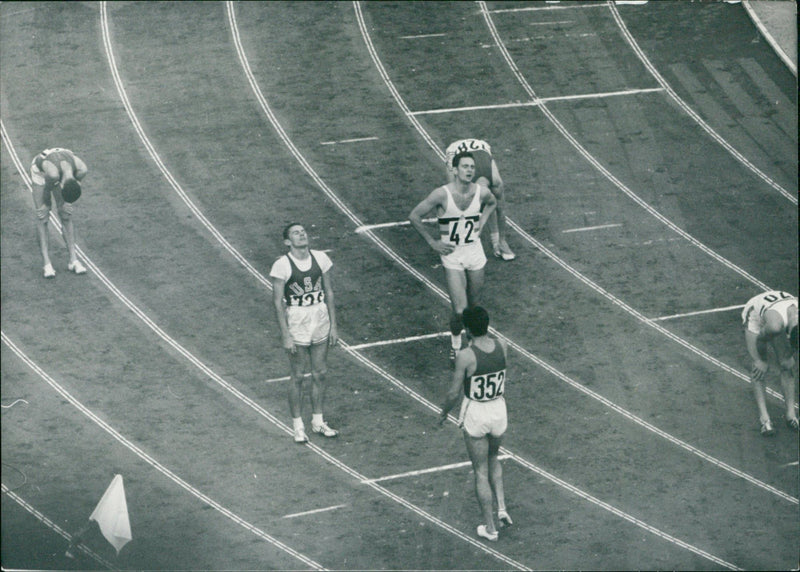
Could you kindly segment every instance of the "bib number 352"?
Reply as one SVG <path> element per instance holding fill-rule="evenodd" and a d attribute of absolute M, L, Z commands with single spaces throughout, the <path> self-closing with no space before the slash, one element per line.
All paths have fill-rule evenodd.
<path fill-rule="evenodd" d="M 504 391 L 505 370 L 484 375 L 472 376 L 470 386 L 470 398 L 476 401 L 487 401 L 503 395 Z"/>

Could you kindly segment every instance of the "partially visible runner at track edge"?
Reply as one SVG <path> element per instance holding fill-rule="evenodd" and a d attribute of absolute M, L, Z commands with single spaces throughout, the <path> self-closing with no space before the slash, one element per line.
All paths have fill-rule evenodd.
<path fill-rule="evenodd" d="M 797 432 L 799 424 L 795 407 L 797 403 L 797 372 L 796 374 L 798 347 L 798 298 L 783 291 L 768 291 L 753 297 L 746 303 L 742 315 L 747 350 L 753 362 L 751 376 L 762 435 L 771 436 L 776 433 L 767 408 L 765 394 L 765 380 L 769 365 L 769 348 L 772 348 L 778 367 L 785 408 L 785 422 L 790 429 Z"/>
<path fill-rule="evenodd" d="M 450 362 L 454 363 L 456 352 L 461 348 L 462 314 L 465 308 L 476 305 L 483 285 L 485 265 L 487 261 L 480 238 L 481 229 L 495 209 L 496 199 L 487 187 L 472 182 L 475 172 L 475 161 L 471 153 L 457 153 L 452 161 L 456 174 L 455 180 L 435 189 L 410 212 L 409 219 L 411 223 L 432 249 L 440 255 L 445 272 L 447 287 L 451 305 L 451 314 L 449 324 L 451 339 Z M 423 222 L 423 217 L 436 210 L 439 229 L 435 236 L 430 233 Z"/>
<path fill-rule="evenodd" d="M 310 249 L 308 235 L 302 224 L 293 222 L 285 227 L 283 233 L 284 243 L 289 249 L 288 253 L 275 261 L 269 274 L 273 281 L 273 301 L 280 332 L 282 345 L 287 352 L 291 367 L 288 395 L 293 424 L 294 439 L 295 443 L 304 443 L 308 441 L 302 416 L 302 404 L 301 397 L 306 363 L 310 361 L 311 375 L 312 432 L 330 438 L 338 436 L 338 432 L 327 425 L 323 418 L 326 388 L 327 358 L 328 348 L 334 346 L 338 340 L 333 290 L 330 272 L 332 262 L 325 252 Z"/>

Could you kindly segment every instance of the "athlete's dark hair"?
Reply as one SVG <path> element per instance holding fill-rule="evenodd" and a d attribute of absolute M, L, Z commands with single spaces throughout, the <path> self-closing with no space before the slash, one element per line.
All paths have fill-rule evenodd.
<path fill-rule="evenodd" d="M 462 315 L 464 325 L 473 336 L 482 336 L 487 333 L 489 324 L 489 314 L 482 306 L 475 306 L 465 309 Z"/>
<path fill-rule="evenodd" d="M 81 185 L 76 179 L 71 178 L 64 181 L 62 188 L 62 197 L 66 202 L 70 203 L 74 203 L 81 195 Z"/>
<path fill-rule="evenodd" d="M 297 226 L 303 226 L 302 223 L 296 222 L 291 222 L 285 226 L 283 230 L 283 239 L 288 241 L 289 237 L 289 232 L 292 227 Z"/>
<path fill-rule="evenodd" d="M 458 167 L 459 164 L 462 158 L 471 158 L 474 162 L 474 157 L 472 153 L 465 151 L 463 151 L 458 153 L 453 157 L 452 164 L 453 167 Z"/>
<path fill-rule="evenodd" d="M 798 325 L 795 325 L 791 330 L 789 336 L 790 343 L 796 353 L 798 350 Z"/>

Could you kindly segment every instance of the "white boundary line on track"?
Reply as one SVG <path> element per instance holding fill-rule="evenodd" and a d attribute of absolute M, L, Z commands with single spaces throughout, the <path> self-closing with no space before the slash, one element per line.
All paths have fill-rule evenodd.
<path fill-rule="evenodd" d="M 576 151 L 621 191 L 663 224 L 698 248 L 709 256 L 760 288 L 765 292 L 773 289 L 735 264 L 717 253 L 668 219 L 630 189 L 614 175 L 577 140 L 549 109 L 546 105 L 537 106 L 550 122 L 572 146 Z M 502 56 L 515 77 L 531 99 L 536 99 L 537 95 L 517 66 L 504 44 L 490 15 L 487 10 L 485 2 L 479 1 L 482 14 L 491 35 Z"/>
<path fill-rule="evenodd" d="M 376 136 L 372 136 L 368 137 L 364 137 L 348 139 L 341 140 L 335 141 L 326 141 L 320 142 L 320 145 L 329 145 L 344 144 L 362 142 L 378 140 L 379 138 Z"/>
<path fill-rule="evenodd" d="M 72 542 L 72 536 L 50 519 L 31 505 L 21 497 L 11 490 L 2 483 L 2 493 L 6 495 L 41 522 L 69 542 Z M 117 569 L 113 564 L 107 561 L 100 556 L 83 543 L 77 543 L 76 548 L 107 568 L 113 570 Z M 4 570 L 10 570 L 9 568 L 3 567 Z"/>
<path fill-rule="evenodd" d="M 596 2 L 589 4 L 580 4 L 571 0 L 562 5 L 525 7 L 523 8 L 501 9 L 489 11 L 494 14 L 503 13 L 530 12 L 528 11 L 550 11 L 574 9 L 591 8 L 600 7 L 603 5 Z"/>
<path fill-rule="evenodd" d="M 541 98 L 536 98 L 531 101 L 525 102 L 513 102 L 501 104 L 495 104 L 426 110 L 416 111 L 409 113 L 414 116 L 425 115 L 444 114 L 449 113 L 482 110 L 530 107 L 537 107 L 549 102 L 570 101 L 592 99 L 599 99 L 622 96 L 660 92 L 664 91 L 663 88 L 647 88 L 623 90 L 610 92 L 602 92 L 591 94 L 579 94 Z"/>
<path fill-rule="evenodd" d="M 402 36 L 398 36 L 399 39 L 420 39 L 436 37 L 442 37 L 447 36 L 447 33 L 430 33 L 426 34 L 410 35 Z"/>
<path fill-rule="evenodd" d="M 769 44 L 788 68 L 789 68 L 793 75 L 797 76 L 797 67 L 795 63 L 792 59 L 783 49 L 767 28 L 751 5 L 749 0 L 742 0 L 742 3 L 748 15 Z"/>
<path fill-rule="evenodd" d="M 240 401 L 288 435 L 293 435 L 292 429 L 218 375 L 166 333 L 142 311 L 129 300 L 124 295 L 81 250 L 78 246 L 77 251 L 88 267 L 118 299 L 174 350 L 199 369 L 212 380 L 232 394 Z M 483 544 L 396 494 L 375 483 L 367 483 L 371 488 L 439 527 L 476 547 L 521 570 L 529 570 L 525 566 Z M 362 481 L 367 478 L 328 453 L 313 442 L 309 442 L 305 446 L 358 481 Z M 30 192 L 31 189 L 29 177 L 18 157 L 6 133 L 4 124 L 0 118 L 0 126 L 6 147 Z M 225 514 L 253 532 L 266 534 L 245 522 L 231 512 Z M 387 374 L 354 351 L 353 354 L 357 360 L 379 373 Z M 56 229 L 60 229 L 60 224 L 55 215 L 51 213 L 51 221 Z M 285 550 L 291 554 L 296 551 L 287 545 Z M 216 508 L 215 501 L 208 499 L 207 503 Z"/>
<path fill-rule="evenodd" d="M 599 500 L 550 474 L 515 454 L 514 459 L 528 468 L 565 487 L 587 500 L 651 532 L 680 546 L 685 547 L 702 556 L 728 567 L 733 566 L 699 549 L 693 547 L 652 527 L 641 521 Z M 404 499 L 373 483 L 367 483 L 373 488 L 392 498 L 418 514 L 444 528 L 485 552 L 489 553 L 513 566 L 525 569 L 521 564 L 462 533 L 449 525 L 416 507 Z M 212 378 L 254 409 L 280 427 L 287 433 L 291 433 L 288 427 L 261 408 L 210 370 L 170 338 L 185 357 L 200 367 Z M 228 1 L 227 5 L 229 22 L 241 63 L 248 75 L 248 79 L 269 117 L 274 121 L 271 111 L 253 78 L 247 61 L 244 56 L 238 35 L 233 4 Z M 356 352 L 349 352 L 359 361 L 391 382 L 396 386 L 415 399 L 425 404 L 430 410 L 437 411 L 437 407 L 407 388 L 392 376 Z M 295 153 L 296 158 L 310 170 L 309 174 L 322 185 L 323 189 L 330 191 L 322 180 L 318 176 L 299 153 L 283 131 L 279 124 L 272 123 L 289 148 Z M 354 470 L 340 462 L 315 445 L 310 444 L 307 446 L 358 479 L 358 473 Z M 405 261 L 396 257 L 398 262 L 409 267 L 410 271 L 415 272 Z M 346 209 L 345 205 L 334 195 L 336 204 Z M 380 242 L 370 231 L 369 234 L 374 240 Z M 104 18 L 103 25 L 105 31 L 107 24 Z M 347 209 L 348 216 L 355 216 Z M 386 254 L 394 254 L 390 249 Z M 102 10 L 105 17 L 105 4 Z M 110 64 L 114 65 L 112 57 Z M 341 344 L 348 350 L 346 344 Z M 428 283 L 435 289 L 435 285 Z M 455 419 L 450 416 L 451 422 Z M 439 289 L 438 293 L 443 294 Z"/>
<path fill-rule="evenodd" d="M 232 2 L 227 2 L 228 10 L 228 15 L 232 33 L 233 34 L 241 64 L 247 76 L 248 81 L 263 110 L 269 119 L 279 136 L 283 141 L 287 148 L 315 181 L 321 189 L 343 213 L 347 215 L 356 226 L 362 225 L 360 220 L 349 208 L 328 186 L 319 176 L 314 170 L 305 158 L 299 151 L 278 122 L 262 93 L 259 86 L 254 77 L 244 53 L 238 33 L 238 29 L 235 18 L 235 10 Z M 440 296 L 446 299 L 447 297 L 444 292 L 423 276 L 383 243 L 374 233 L 368 231 L 367 236 L 388 255 L 399 264 L 421 280 Z M 533 464 L 528 462 L 516 455 L 514 456 L 519 462 L 545 476 L 554 482 L 559 482 L 560 480 L 537 468 Z M 567 377 L 562 374 L 550 366 L 539 360 L 509 340 L 508 340 L 527 355 L 534 359 L 542 366 L 548 368 L 551 373 L 556 373 L 563 377 Z M 770 488 L 784 498 L 793 499 L 791 502 L 797 503 L 797 499 L 783 493 L 764 483 L 761 483 Z M 708 554 L 691 546 L 690 550 L 696 551 L 697 554 L 701 554 L 705 557 L 709 557 L 718 562 L 723 562 Z M 363 21 L 360 16 L 360 6 L 356 1 L 355 5 L 357 14 L 359 15 L 359 24 L 364 34 L 363 25 Z M 691 449 L 708 460 L 713 458 L 692 447 Z M 649 530 L 653 528 L 640 521 L 636 524 L 644 527 Z M 662 435 L 669 435 L 664 432 L 650 426 Z M 363 357 L 352 351 L 353 355 L 363 360 Z M 670 436 L 673 443 L 678 443 L 678 440 Z M 741 476 L 745 474 L 732 468 L 735 471 Z M 428 403 L 428 406 L 436 410 L 433 404 Z M 578 490 L 570 484 L 567 488 Z M 407 393 L 412 394 L 415 392 L 406 389 Z M 508 339 L 497 332 L 495 333 L 507 340 Z M 630 419 L 637 419 L 629 414 L 628 414 Z M 587 500 L 594 497 L 584 496 Z M 417 396 L 418 401 L 424 399 Z M 606 399 L 605 402 L 612 403 Z M 364 359 L 363 363 L 367 363 Z M 721 467 L 724 465 L 717 465 Z"/>
<path fill-rule="evenodd" d="M 424 469 L 416 470 L 366 480 L 362 483 L 380 482 L 427 474 L 471 466 L 471 461 L 466 461 Z M 504 454 L 498 456 L 498 460 L 504 460 L 510 458 L 510 455 Z"/>
<path fill-rule="evenodd" d="M 321 508 L 307 511 L 303 512 L 284 515 L 282 518 L 293 518 L 326 512 L 335 510 L 347 506 L 346 504 L 337 505 L 323 508 Z"/>
<path fill-rule="evenodd" d="M 652 318 L 653 321 L 664 321 L 673 319 L 705 314 L 721 312 L 744 308 L 745 305 L 733 305 L 735 306 L 730 306 L 697 311 Z"/>
<path fill-rule="evenodd" d="M 382 228 L 386 228 L 402 226 L 410 226 L 410 221 L 408 220 L 401 221 L 391 222 L 357 226 L 354 231 L 355 233 L 360 234 L 370 230 Z M 433 223 L 437 222 L 438 218 L 427 218 L 422 220 L 425 223 Z"/>
<path fill-rule="evenodd" d="M 491 329 L 495 335 L 507 341 L 509 345 L 540 366 L 578 390 L 594 398 L 622 415 L 626 418 L 719 467 L 777 495 L 794 504 L 798 504 L 798 499 L 763 482 L 713 457 L 643 420 L 607 399 L 570 378 L 552 366 L 532 354 L 496 330 Z M 229 19 L 235 37 L 237 52 L 249 83 L 263 110 L 279 136 L 307 173 L 317 184 L 321 191 L 358 227 L 364 224 L 333 191 L 317 173 L 295 146 L 273 114 L 251 71 L 238 37 L 238 31 L 235 27 L 235 14 L 232 3 L 228 2 Z M 426 285 L 442 299 L 448 300 L 447 294 L 413 267 L 384 243 L 374 232 L 366 231 L 369 239 L 393 260 Z M 354 6 L 363 37 L 381 75 L 403 109 L 408 110 L 375 53 L 360 11 L 360 4 L 354 1 Z M 714 358 L 704 353 L 637 312 L 642 320 L 684 345 L 692 348 L 716 364 L 735 372 Z M 381 370 L 383 376 L 405 392 L 434 411 L 438 411 L 437 407 L 406 387 L 392 376 Z M 343 348 L 365 364 L 377 371 L 377 366 L 343 343 Z M 433 146 L 443 159 L 443 154 L 420 125 L 419 130 Z M 410 120 L 419 126 L 415 117 Z M 748 383 L 749 378 L 741 374 Z M 622 302 L 615 299 L 618 304 Z"/>
<path fill-rule="evenodd" d="M 166 178 L 191 209 L 198 212 L 198 218 L 227 249 L 242 264 L 263 284 L 272 291 L 272 284 L 262 275 L 239 253 L 227 241 L 194 204 L 166 168 L 141 127 L 129 101 L 116 67 L 108 27 L 106 3 L 100 5 L 104 44 L 109 65 L 118 91 L 128 114 L 140 138 Z M 217 383 L 222 386 L 244 403 L 289 435 L 294 434 L 289 427 L 219 376 L 164 332 L 140 310 L 131 304 L 129 307 L 168 343 Z M 528 568 L 503 554 L 487 546 L 403 498 L 376 484 L 369 484 L 375 491 L 387 497 L 435 525 L 486 553 L 518 569 L 527 570 Z M 312 441 L 305 446 L 360 482 L 365 477 L 352 468 L 331 455 Z M 234 41 L 239 50 L 238 29 L 235 24 L 235 14 L 231 3 L 225 3 Z M 376 372 L 382 372 L 379 368 L 355 352 L 350 352 L 360 361 Z M 99 271 L 87 258 L 87 263 L 101 276 Z M 340 345 L 347 350 L 346 344 L 340 340 Z M 23 178 L 28 177 L 22 170 Z"/>
<path fill-rule="evenodd" d="M 26 355 L 4 332 L 0 332 L 3 342 L 32 370 L 37 374 L 61 396 L 103 430 L 146 463 L 195 497 L 246 529 L 305 564 L 317 570 L 325 570 L 322 566 L 243 519 L 184 480 L 163 465 L 121 434 L 78 400 Z"/>
<path fill-rule="evenodd" d="M 798 206 L 798 199 L 766 174 L 759 169 L 720 135 L 697 113 L 680 97 L 650 61 L 629 30 L 613 2 L 606 3 L 623 36 L 638 58 L 653 77 L 664 89 L 674 102 L 714 140 L 725 149 L 738 161 L 793 204 Z"/>
<path fill-rule="evenodd" d="M 613 224 L 608 224 L 586 227 L 576 228 L 564 230 L 560 231 L 563 233 L 570 233 L 583 232 L 603 229 L 620 227 L 623 226 L 621 223 L 611 223 Z"/>
<path fill-rule="evenodd" d="M 724 363 L 654 322 L 576 270 L 513 221 L 507 217 L 506 221 L 519 235 L 584 284 L 636 318 L 706 360 L 749 384 L 751 383 L 749 376 Z M 373 45 L 363 20 L 363 16 L 360 10 L 360 4 L 356 1 L 354 5 L 362 36 L 375 65 L 385 84 L 393 96 L 397 104 L 418 132 L 443 162 L 446 156 L 418 120 L 411 113 L 408 107 L 386 71 Z M 441 292 L 432 283 L 411 269 L 412 273 L 436 291 Z M 780 401 L 784 401 L 783 395 L 767 387 L 768 394 Z M 577 383 L 577 388 L 583 392 L 582 386 Z M 526 353 L 523 349 L 519 348 L 521 352 Z"/>
<path fill-rule="evenodd" d="M 401 338 L 358 344 L 349 346 L 351 350 L 357 350 L 381 346 L 406 343 L 422 340 L 449 336 L 451 332 L 440 332 L 438 333 L 426 334 Z"/>
<path fill-rule="evenodd" d="M 363 363 L 372 369 L 376 371 L 380 371 L 387 379 L 392 377 L 387 374 L 378 368 L 373 364 L 370 363 L 363 359 L 363 357 L 356 353 L 352 354 Z M 525 461 L 521 459 L 517 456 L 516 455 L 515 458 L 519 462 L 527 463 Z M 231 21 L 234 32 L 235 34 L 235 19 Z M 229 12 L 229 18 L 235 18 L 233 12 Z M 231 4 L 228 4 L 229 10 L 233 9 Z M 406 392 L 410 395 L 414 394 L 412 393 L 414 392 L 406 391 Z M 532 465 L 528 464 L 529 468 L 533 467 Z M 230 388 L 228 389 L 234 391 L 236 391 L 234 389 Z M 287 427 L 285 431 L 289 432 Z M 586 498 L 592 498 L 590 497 L 583 497 Z M 419 401 L 420 397 L 419 399 L 417 395 L 417 398 Z M 482 546 L 479 543 L 478 546 Z M 540 472 L 540 474 L 544 474 L 542 473 Z M 470 540 L 472 539 L 468 539 L 466 540 Z M 237 40 L 238 42 L 238 37 Z M 241 396 L 240 399 L 242 398 Z M 601 502 L 603 501 L 598 501 Z M 646 524 L 645 527 L 647 526 Z"/>

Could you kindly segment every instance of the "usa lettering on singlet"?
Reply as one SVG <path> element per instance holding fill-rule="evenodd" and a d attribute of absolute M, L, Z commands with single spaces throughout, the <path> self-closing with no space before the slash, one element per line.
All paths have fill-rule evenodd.
<path fill-rule="evenodd" d="M 480 187 L 474 185 L 475 193 L 468 207 L 462 211 L 456 205 L 449 188 L 444 186 L 448 197 L 447 204 L 444 212 L 439 215 L 438 222 L 442 241 L 457 246 L 470 244 L 479 240 L 480 231 L 478 227 L 481 211 Z"/>
<path fill-rule="evenodd" d="M 325 295 L 322 283 L 322 271 L 315 257 L 311 253 L 311 267 L 306 272 L 299 269 L 290 256 L 286 255 L 291 267 L 291 277 L 285 282 L 284 289 L 284 296 L 287 306 L 309 306 L 325 302 Z"/>
<path fill-rule="evenodd" d="M 492 352 L 486 353 L 472 345 L 472 350 L 476 357 L 476 368 L 473 374 L 464 378 L 463 386 L 465 396 L 470 400 L 483 402 L 494 400 L 504 395 L 506 372 L 506 362 L 502 347 L 495 339 L 495 347 Z"/>

